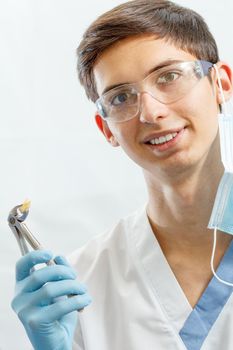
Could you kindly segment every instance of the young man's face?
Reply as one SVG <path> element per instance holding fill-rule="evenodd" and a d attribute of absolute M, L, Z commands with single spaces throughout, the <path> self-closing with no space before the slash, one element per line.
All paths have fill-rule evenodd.
<path fill-rule="evenodd" d="M 156 100 L 150 95 L 146 93 L 141 94 L 141 111 L 133 118 L 121 123 L 99 121 L 99 125 L 108 140 L 113 136 L 131 159 L 144 169 L 154 174 L 173 174 L 191 167 L 206 158 L 208 154 L 214 153 L 209 159 L 219 158 L 218 131 L 218 121 L 217 116 L 218 112 L 219 96 L 216 83 L 211 84 L 208 77 L 203 77 L 184 97 L 177 101 L 166 105 Z M 170 60 L 190 61 L 197 60 L 193 55 L 177 48 L 169 42 L 151 36 L 145 36 L 128 38 L 117 43 L 104 52 L 94 66 L 94 71 L 99 97 L 107 87 L 116 84 L 133 83 L 144 79 L 153 68 L 164 61 Z M 167 148 L 148 144 L 147 139 L 169 134 L 171 130 L 179 130 L 176 140 Z M 213 70 L 211 76 L 215 76 Z"/>

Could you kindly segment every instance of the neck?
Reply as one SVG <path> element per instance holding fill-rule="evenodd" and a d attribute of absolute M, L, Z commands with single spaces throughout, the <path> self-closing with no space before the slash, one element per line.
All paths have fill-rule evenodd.
<path fill-rule="evenodd" d="M 148 189 L 149 199 L 147 210 L 148 216 L 153 230 L 161 246 L 165 252 L 170 250 L 174 251 L 175 248 L 188 252 L 189 251 L 200 253 L 200 250 L 209 250 L 212 246 L 212 231 L 207 228 L 212 209 L 218 186 L 224 170 L 221 162 L 213 169 L 206 167 L 197 167 L 195 170 L 191 169 L 181 176 L 176 177 L 163 177 L 163 181 L 158 182 L 157 178 L 144 173 Z M 228 244 L 231 236 L 222 234 L 219 238 L 219 245 L 224 247 Z"/>

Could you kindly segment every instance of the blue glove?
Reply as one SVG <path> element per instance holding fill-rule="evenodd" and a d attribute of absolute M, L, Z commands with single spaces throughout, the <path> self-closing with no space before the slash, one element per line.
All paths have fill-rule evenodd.
<path fill-rule="evenodd" d="M 72 349 L 72 342 L 77 320 L 77 311 L 85 307 L 92 301 L 84 285 L 76 281 L 76 274 L 73 268 L 67 262 L 64 258 L 60 256 L 55 258 L 56 265 L 48 266 L 32 271 L 32 268 L 37 264 L 45 263 L 53 258 L 52 253 L 45 250 L 37 250 L 29 253 L 21 258 L 16 265 L 16 281 L 15 296 L 12 302 L 12 307 L 23 324 L 29 338 L 35 350 L 68 350 Z M 68 299 L 67 295 L 76 294 Z"/>

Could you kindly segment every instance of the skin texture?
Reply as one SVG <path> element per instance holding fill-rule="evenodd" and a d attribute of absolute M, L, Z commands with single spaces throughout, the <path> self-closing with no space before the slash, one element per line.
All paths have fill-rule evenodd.
<path fill-rule="evenodd" d="M 141 112 L 134 118 L 123 123 L 105 122 L 97 113 L 95 117 L 98 127 L 106 138 L 114 147 L 120 146 L 130 158 L 142 168 L 147 186 L 149 199 L 147 209 L 148 216 L 153 230 L 168 261 L 190 304 L 194 306 L 204 290 L 212 276 L 210 268 L 210 259 L 212 247 L 212 231 L 207 228 L 215 196 L 219 182 L 224 170 L 220 157 L 220 148 L 218 129 L 218 121 L 219 105 L 222 101 L 215 70 L 211 70 L 212 81 L 206 77 L 200 80 L 196 86 L 180 100 L 168 105 L 162 104 L 146 93 L 141 93 Z M 194 56 L 176 47 L 170 42 L 155 38 L 152 34 L 124 39 L 106 50 L 99 58 L 94 67 L 94 72 L 98 94 L 102 94 L 106 87 L 121 83 L 132 83 L 142 80 L 154 66 L 167 59 L 177 59 L 182 61 L 197 60 Z M 174 146 L 164 151 L 153 149 L 144 143 L 145 137 L 177 128 L 184 128 L 183 134 Z M 232 79 L 230 67 L 225 62 L 218 62 L 218 66 L 225 98 L 227 100 L 232 96 Z M 231 236 L 220 232 L 218 236 L 218 242 L 215 263 L 216 268 L 231 241 Z"/>

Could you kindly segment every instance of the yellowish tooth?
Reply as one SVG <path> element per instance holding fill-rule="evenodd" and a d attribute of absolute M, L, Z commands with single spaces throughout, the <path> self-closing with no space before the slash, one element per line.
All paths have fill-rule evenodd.
<path fill-rule="evenodd" d="M 29 207 L 30 209 L 31 201 L 29 200 L 25 200 L 21 206 L 20 205 L 19 210 L 23 213 L 27 211 L 28 211 Z"/>

